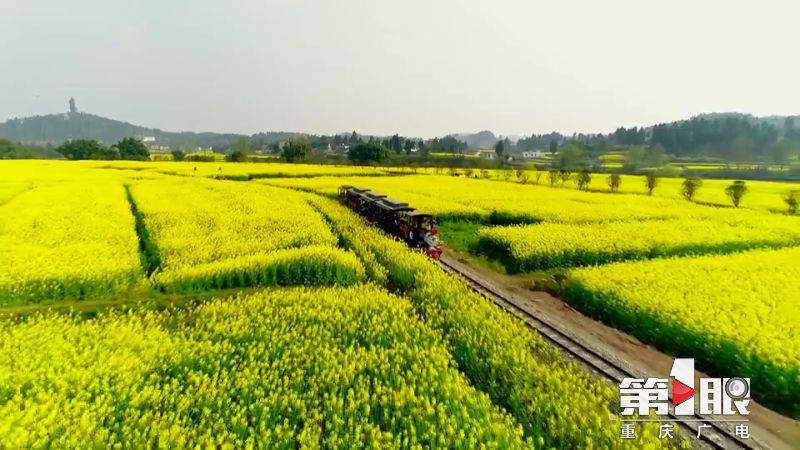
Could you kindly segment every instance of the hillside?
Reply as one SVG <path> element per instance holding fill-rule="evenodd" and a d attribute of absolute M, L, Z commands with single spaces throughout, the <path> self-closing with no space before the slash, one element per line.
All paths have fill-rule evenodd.
<path fill-rule="evenodd" d="M 467 143 L 468 147 L 473 148 L 492 148 L 498 142 L 498 137 L 493 132 L 486 130 L 475 133 L 459 133 L 451 135 L 459 140 Z"/>
<path fill-rule="evenodd" d="M 126 122 L 106 118 L 89 113 L 72 112 L 61 114 L 54 114 L 17 119 L 12 119 L 0 124 L 0 137 L 28 144 L 58 144 L 71 139 L 96 139 L 107 144 L 114 143 L 125 137 L 133 136 L 141 138 L 147 136 L 155 137 L 159 144 L 169 146 L 205 147 L 229 145 L 242 136 L 235 134 L 180 132 L 168 132 L 157 129 L 142 127 Z"/>
<path fill-rule="evenodd" d="M 110 145 L 126 137 L 153 137 L 157 145 L 177 149 L 192 150 L 199 148 L 229 149 L 242 137 L 250 137 L 254 145 L 262 148 L 274 143 L 288 140 L 301 136 L 313 136 L 307 133 L 287 132 L 263 132 L 248 136 L 242 134 L 207 132 L 172 132 L 154 128 L 149 128 L 88 113 L 80 112 L 71 105 L 71 112 L 12 119 L 0 124 L 0 138 L 26 145 L 58 145 L 70 139 L 95 139 Z M 688 150 L 690 154 L 697 153 L 684 142 L 675 141 L 680 149 L 668 144 L 675 139 L 671 136 L 662 136 L 665 130 L 678 132 L 683 127 L 692 127 L 692 122 L 701 119 L 716 121 L 732 119 L 757 125 L 771 125 L 777 133 L 776 139 L 783 135 L 787 116 L 758 117 L 741 113 L 710 113 L 697 115 L 689 119 L 645 127 L 629 129 L 623 127 L 607 137 L 612 137 L 622 144 L 643 144 L 657 127 L 658 135 L 670 142 L 662 143 L 668 150 L 678 153 Z M 492 148 L 501 137 L 491 131 L 485 130 L 475 133 L 457 133 L 448 135 L 466 143 L 469 148 Z M 553 138 L 560 140 L 566 137 L 559 134 L 547 134 L 523 138 L 530 148 L 545 148 Z M 730 143 L 711 142 L 707 147 L 724 146 Z M 622 137 L 620 133 L 633 132 L 632 136 Z M 795 118 L 795 122 L 800 124 L 800 116 L 790 116 Z M 369 135 L 360 135 L 365 138 Z"/>
<path fill-rule="evenodd" d="M 786 116 L 776 115 L 759 117 L 749 114 L 734 112 L 722 112 L 718 113 L 711 113 L 699 114 L 694 117 L 710 120 L 729 118 L 744 118 L 754 123 L 764 123 L 773 126 L 781 133 L 783 133 L 785 127 L 786 119 L 792 117 L 796 124 L 800 124 L 800 115 L 794 115 Z"/>

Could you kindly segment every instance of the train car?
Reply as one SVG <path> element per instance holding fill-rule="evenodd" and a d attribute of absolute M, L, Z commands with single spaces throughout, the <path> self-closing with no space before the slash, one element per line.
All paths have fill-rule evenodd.
<path fill-rule="evenodd" d="M 338 188 L 338 197 L 340 202 L 372 223 L 387 233 L 407 243 L 410 247 L 418 249 L 435 259 L 439 259 L 442 252 L 439 240 L 438 229 L 435 219 L 431 214 L 424 213 L 416 210 L 405 202 L 389 198 L 383 194 L 363 188 L 347 185 Z"/>
<path fill-rule="evenodd" d="M 369 189 L 346 185 L 339 188 L 338 193 L 339 201 L 353 211 L 371 220 L 375 213 L 375 202 L 380 199 L 387 196 L 370 190 Z"/>
<path fill-rule="evenodd" d="M 338 197 L 340 202 L 351 210 L 356 211 L 360 205 L 361 195 L 369 190 L 368 189 L 347 185 L 343 185 L 338 190 Z"/>
<path fill-rule="evenodd" d="M 401 221 L 403 218 L 403 213 L 411 212 L 415 209 L 410 207 L 407 203 L 385 197 L 375 204 L 376 212 L 373 222 L 389 234 L 394 236 L 398 236 L 400 231 Z"/>
<path fill-rule="evenodd" d="M 435 218 L 430 214 L 414 210 L 404 214 L 404 218 L 408 225 L 408 230 L 406 238 L 406 242 L 411 246 L 415 248 L 419 248 L 432 258 L 438 260 L 441 256 L 442 252 L 440 244 L 438 228 Z"/>
<path fill-rule="evenodd" d="M 379 213 L 378 204 L 381 199 L 386 198 L 386 195 L 373 191 L 367 191 L 360 194 L 360 199 L 358 209 L 355 211 L 357 212 L 371 222 L 375 222 L 376 218 Z"/>

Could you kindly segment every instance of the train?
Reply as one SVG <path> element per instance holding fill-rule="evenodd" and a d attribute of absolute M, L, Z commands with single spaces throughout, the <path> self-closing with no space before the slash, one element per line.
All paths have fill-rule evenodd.
<path fill-rule="evenodd" d="M 338 196 L 340 203 L 347 207 L 390 235 L 403 241 L 411 247 L 419 250 L 435 260 L 439 260 L 442 254 L 437 223 L 433 215 L 419 211 L 402 201 L 390 198 L 383 194 L 364 188 L 354 186 L 344 185 L 338 189 Z"/>

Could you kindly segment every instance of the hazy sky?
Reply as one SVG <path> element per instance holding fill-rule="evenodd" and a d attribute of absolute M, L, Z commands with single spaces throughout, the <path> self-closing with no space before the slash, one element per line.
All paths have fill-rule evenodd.
<path fill-rule="evenodd" d="M 505 134 L 557 131 L 609 132 L 619 125 L 645 125 L 711 111 L 743 111 L 760 115 L 800 113 L 800 3 L 796 0 L 588 1 L 356 0 L 226 0 L 2 0 L 2 30 L 0 34 L 0 119 L 66 111 L 68 97 L 75 96 L 80 110 L 167 130 L 251 132 L 277 130 L 329 133 L 356 129 L 364 133 L 424 136 L 488 129 Z"/>

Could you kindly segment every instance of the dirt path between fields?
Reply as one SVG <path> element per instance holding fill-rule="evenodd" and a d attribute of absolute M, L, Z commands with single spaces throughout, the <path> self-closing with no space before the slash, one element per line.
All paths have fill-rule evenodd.
<path fill-rule="evenodd" d="M 118 309 L 146 307 L 159 308 L 171 305 L 180 305 L 186 303 L 198 303 L 220 298 L 234 297 L 238 295 L 248 295 L 262 288 L 253 286 L 183 293 L 164 294 L 148 288 L 134 289 L 110 298 L 105 297 L 92 299 L 71 299 L 52 300 L 46 303 L 35 303 L 16 305 L 0 306 L 0 319 L 7 317 L 33 315 L 31 314 L 52 312 L 63 313 L 98 313 L 112 309 Z"/>
<path fill-rule="evenodd" d="M 667 378 L 672 367 L 673 357 L 665 354 L 627 334 L 584 315 L 561 300 L 545 292 L 530 290 L 531 281 L 523 276 L 511 276 L 495 272 L 479 263 L 473 256 L 446 248 L 445 253 L 451 258 L 447 260 L 502 293 L 524 301 L 528 310 L 543 319 L 555 324 L 582 343 L 597 351 L 627 370 L 637 375 Z M 800 422 L 786 417 L 751 401 L 750 406 L 750 433 L 757 442 L 776 450 L 800 450 Z M 696 377 L 707 377 L 704 373 L 696 371 Z"/>

